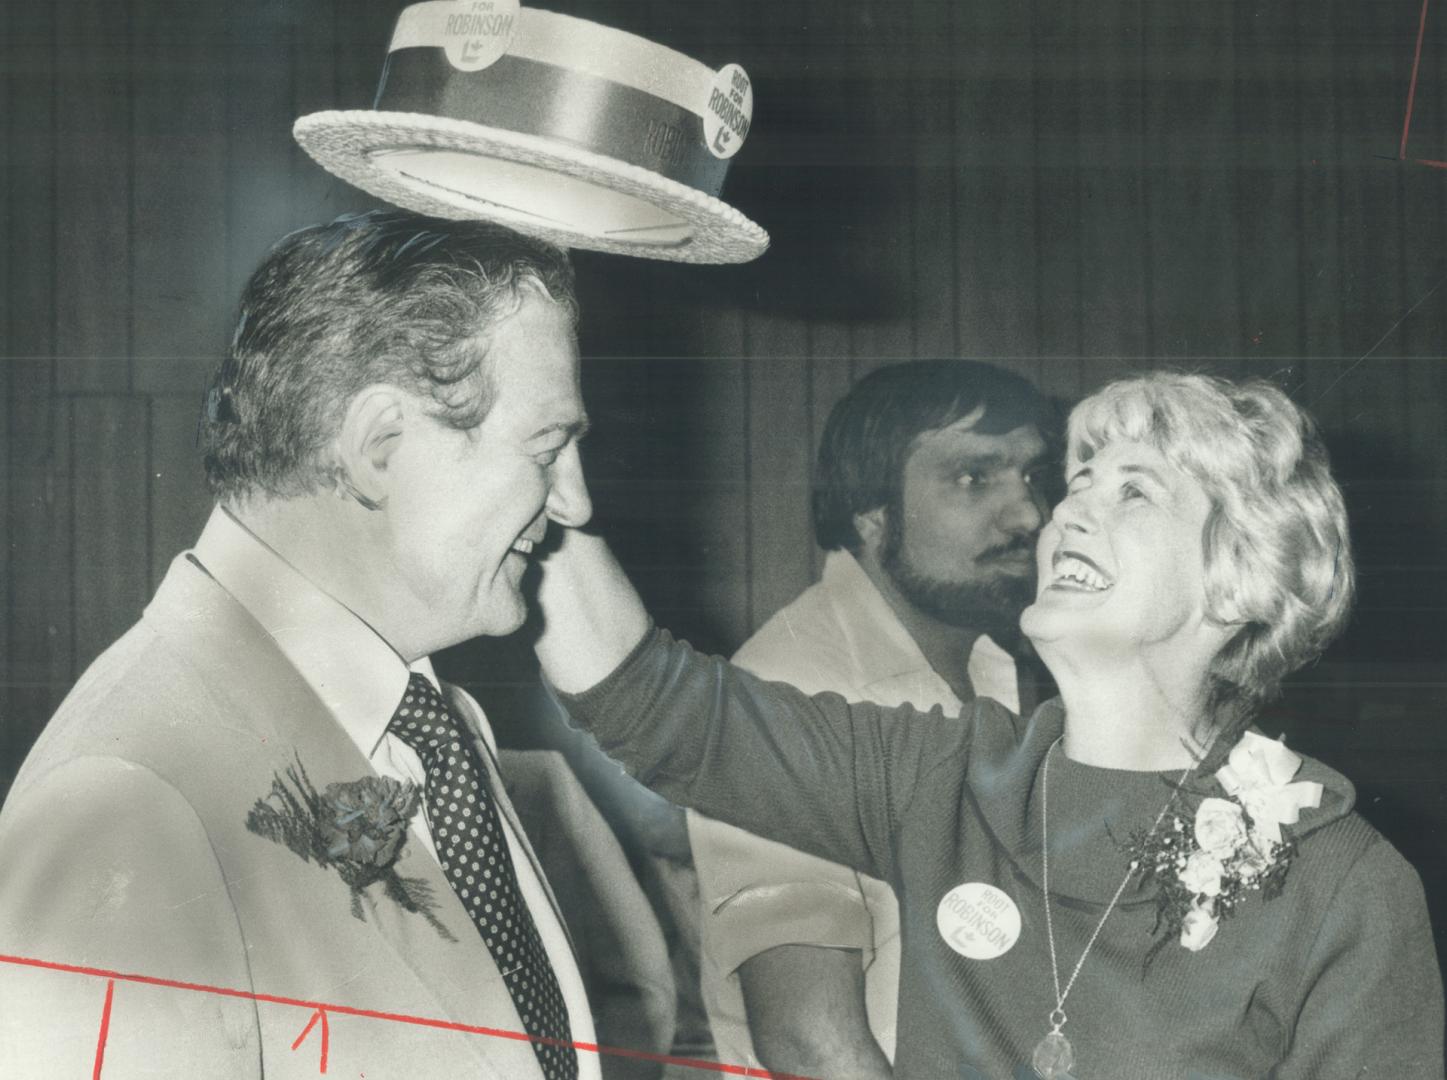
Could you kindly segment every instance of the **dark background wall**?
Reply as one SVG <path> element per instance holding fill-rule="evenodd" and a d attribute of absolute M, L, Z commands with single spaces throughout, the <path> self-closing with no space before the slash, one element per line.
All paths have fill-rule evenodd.
<path fill-rule="evenodd" d="M 1159 364 L 1276 378 L 1320 418 L 1348 493 L 1362 569 L 1361 607 L 1351 630 L 1322 663 L 1298 677 L 1268 723 L 1359 781 L 1363 809 L 1422 869 L 1440 925 L 1447 921 L 1447 794 L 1447 285 L 1447 168 L 1447 86 L 1447 4 L 1405 0 L 1090 0 L 900 0 L 891 4 L 843 0 L 576 0 L 552 6 L 643 34 L 716 65 L 739 60 L 756 79 L 756 123 L 725 194 L 774 233 L 773 250 L 749 267 L 685 267 L 580 254 L 586 394 L 598 427 L 585 453 L 602 520 L 661 620 L 707 647 L 728 651 L 809 581 L 819 562 L 806 526 L 807 464 L 824 415 L 851 380 L 877 364 L 917 354 L 994 358 L 1069 400 L 1124 371 Z M 76 674 L 137 616 L 174 554 L 190 543 L 208 510 L 193 449 L 193 418 L 244 278 L 271 241 L 290 229 L 372 203 L 315 168 L 288 136 L 297 114 L 369 105 L 396 7 L 353 0 L 67 0 L 1 4 L 0 333 L 5 406 L 0 411 L 0 661 L 0 791 Z M 480 687 L 526 681 L 494 652 L 466 647 L 444 658 L 446 669 Z M 1406 101 L 1422 17 L 1426 26 L 1410 137 L 1402 148 Z"/>

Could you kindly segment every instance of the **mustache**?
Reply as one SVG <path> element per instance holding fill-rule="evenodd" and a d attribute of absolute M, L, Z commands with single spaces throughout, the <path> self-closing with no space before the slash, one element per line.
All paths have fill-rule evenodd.
<path fill-rule="evenodd" d="M 1033 538 L 1018 537 L 1009 541 L 987 548 L 976 557 L 976 562 L 987 562 L 1007 559 L 1013 561 L 1024 555 L 1033 557 L 1035 550 L 1035 542 Z"/>

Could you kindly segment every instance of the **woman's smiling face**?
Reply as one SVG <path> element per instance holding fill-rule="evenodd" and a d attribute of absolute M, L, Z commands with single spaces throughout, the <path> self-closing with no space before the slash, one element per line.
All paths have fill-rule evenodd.
<path fill-rule="evenodd" d="M 1119 439 L 1106 444 L 1084 462 L 1073 451 L 1066 468 L 1067 492 L 1042 531 L 1037 547 L 1038 584 L 1036 601 L 1022 614 L 1022 630 L 1038 645 L 1065 642 L 1104 654 L 1139 652 L 1156 645 L 1169 644 L 1201 627 L 1205 619 L 1204 556 L 1203 533 L 1212 505 L 1202 486 L 1147 443 Z"/>

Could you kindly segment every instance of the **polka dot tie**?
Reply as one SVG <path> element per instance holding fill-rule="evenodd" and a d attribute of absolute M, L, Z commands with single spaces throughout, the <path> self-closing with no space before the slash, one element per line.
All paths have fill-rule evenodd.
<path fill-rule="evenodd" d="M 571 1042 L 568 1013 L 557 979 L 521 891 L 483 765 L 470 736 L 426 677 L 414 673 L 388 730 L 418 753 L 426 772 L 424 794 L 433 841 L 446 877 L 471 917 L 503 977 L 547 1080 L 573 1080 L 578 1074 L 577 1056 Z"/>

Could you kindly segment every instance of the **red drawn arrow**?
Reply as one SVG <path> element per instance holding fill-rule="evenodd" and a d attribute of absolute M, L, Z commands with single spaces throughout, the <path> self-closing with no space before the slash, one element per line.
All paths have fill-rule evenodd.
<path fill-rule="evenodd" d="M 93 1072 L 93 1080 L 100 1080 L 102 1072 L 104 1053 L 108 1035 L 114 990 L 114 980 L 108 980 L 99 1032 Z"/>
<path fill-rule="evenodd" d="M 103 1011 L 93 1080 L 98 1080 L 110 1019 L 110 1006 L 113 984 L 120 982 L 311 1010 L 311 1019 L 291 1048 L 298 1048 L 320 1018 L 322 1025 L 322 1055 L 321 1070 L 324 1074 L 329 1047 L 328 1012 L 373 1021 L 405 1024 L 437 1030 L 527 1042 L 539 1040 L 525 1032 L 463 1023 L 431 1017 L 389 1012 L 333 1002 L 327 1003 L 243 989 L 196 983 L 162 977 L 0 953 L 0 965 L 52 971 L 108 980 L 106 1005 Z M 816 1080 L 806 1076 L 768 1071 L 759 1067 L 667 1055 L 643 1050 L 607 1046 L 575 1040 L 571 1044 L 577 1051 L 659 1063 L 726 1075 L 775 1080 Z"/>
<path fill-rule="evenodd" d="M 320 1020 L 321 1028 L 320 1073 L 326 1075 L 329 1049 L 329 1027 L 326 1009 L 318 1007 L 312 1014 L 306 1026 L 292 1044 L 291 1048 L 294 1052 L 302 1043 Z"/>

